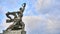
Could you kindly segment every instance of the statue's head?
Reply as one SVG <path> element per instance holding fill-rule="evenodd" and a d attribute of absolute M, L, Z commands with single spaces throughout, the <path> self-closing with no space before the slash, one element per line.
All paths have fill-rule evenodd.
<path fill-rule="evenodd" d="M 22 8 L 18 9 L 21 10 L 22 10 Z"/>

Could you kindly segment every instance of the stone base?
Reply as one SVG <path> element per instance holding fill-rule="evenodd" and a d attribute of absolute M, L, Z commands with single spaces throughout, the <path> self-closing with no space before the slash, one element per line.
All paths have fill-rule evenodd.
<path fill-rule="evenodd" d="M 10 31 L 3 31 L 3 34 L 26 34 L 26 31 L 18 30 L 14 30 Z"/>

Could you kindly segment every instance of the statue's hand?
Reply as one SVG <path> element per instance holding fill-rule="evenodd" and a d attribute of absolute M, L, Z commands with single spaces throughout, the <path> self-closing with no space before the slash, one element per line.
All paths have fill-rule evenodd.
<path fill-rule="evenodd" d="M 23 3 L 23 7 L 27 6 L 26 5 L 26 3 Z"/>

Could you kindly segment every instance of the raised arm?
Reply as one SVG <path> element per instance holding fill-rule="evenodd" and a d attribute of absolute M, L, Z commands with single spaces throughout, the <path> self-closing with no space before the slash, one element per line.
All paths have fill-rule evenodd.
<path fill-rule="evenodd" d="M 26 5 L 26 3 L 23 3 L 22 7 L 19 9 L 21 12 L 24 12 Z"/>
<path fill-rule="evenodd" d="M 22 9 L 24 12 L 26 5 L 26 3 L 23 3 Z"/>

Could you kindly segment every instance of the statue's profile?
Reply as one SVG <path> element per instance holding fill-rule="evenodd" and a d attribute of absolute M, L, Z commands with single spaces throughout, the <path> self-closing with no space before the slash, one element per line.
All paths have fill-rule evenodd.
<path fill-rule="evenodd" d="M 6 30 L 10 30 L 8 29 L 13 30 L 15 30 L 24 29 L 25 25 L 22 21 L 23 13 L 26 6 L 26 3 L 23 3 L 22 7 L 18 10 L 20 11 L 14 12 L 7 12 L 6 15 L 9 19 L 6 20 L 7 23 L 9 23 L 13 22 L 13 24 L 9 26 Z M 15 17 L 13 19 L 8 15 L 13 15 Z"/>

